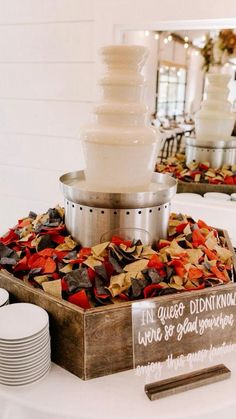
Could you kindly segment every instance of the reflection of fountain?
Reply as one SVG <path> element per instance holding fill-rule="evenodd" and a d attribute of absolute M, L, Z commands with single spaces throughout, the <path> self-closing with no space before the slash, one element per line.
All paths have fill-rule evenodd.
<path fill-rule="evenodd" d="M 200 111 L 196 113 L 195 120 L 196 138 L 190 138 L 186 140 L 186 157 L 187 163 L 194 160 L 200 162 L 205 161 L 209 161 L 212 167 L 216 168 L 221 166 L 225 163 L 232 164 L 236 162 L 236 142 L 231 135 L 234 125 L 235 118 L 233 113 L 231 111 L 231 104 L 227 99 L 229 92 L 227 86 L 231 77 L 226 74 L 209 74 L 207 77 L 208 84 L 206 85 L 205 92 L 206 97 L 202 102 Z"/>
<path fill-rule="evenodd" d="M 134 238 L 143 238 L 143 242 L 153 243 L 155 239 L 166 236 L 169 211 L 169 202 L 176 189 L 175 181 L 167 175 L 153 174 L 155 164 L 160 145 L 156 130 L 148 126 L 146 122 L 147 108 L 141 101 L 144 79 L 140 72 L 147 55 L 146 47 L 136 46 L 110 46 L 102 49 L 102 55 L 108 70 L 100 82 L 103 89 L 103 102 L 95 107 L 95 122 L 82 130 L 82 138 L 85 152 L 86 170 L 67 174 L 61 177 L 61 183 L 66 202 L 66 224 L 71 234 L 85 246 L 93 245 L 100 242 L 103 237 L 109 238 L 114 232 L 122 231 L 121 235 L 128 235 Z"/>

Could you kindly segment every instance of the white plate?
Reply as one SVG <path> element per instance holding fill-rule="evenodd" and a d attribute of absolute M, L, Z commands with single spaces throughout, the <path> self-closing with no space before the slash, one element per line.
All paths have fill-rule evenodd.
<path fill-rule="evenodd" d="M 174 198 L 174 199 L 179 201 L 182 200 L 180 201 L 185 201 L 187 199 L 200 201 L 204 198 L 199 194 L 195 193 L 177 193 Z"/>
<path fill-rule="evenodd" d="M 38 374 L 44 370 L 50 365 L 51 361 L 49 359 L 45 364 L 41 365 L 34 369 L 26 371 L 12 371 L 14 372 L 4 371 L 5 372 L 0 371 L 0 379 L 3 378 L 4 380 L 7 379 L 11 380 L 16 379 L 18 380 L 34 376 Z"/>
<path fill-rule="evenodd" d="M 5 385 L 12 386 L 26 385 L 37 381 L 44 377 L 49 371 L 50 369 L 50 364 L 48 368 L 48 366 L 43 370 L 39 373 L 38 373 L 34 376 L 28 378 L 16 380 L 16 379 L 11 380 L 9 379 L 6 380 L 2 378 L 0 378 L 0 383 Z"/>
<path fill-rule="evenodd" d="M 25 377 L 4 377 L 0 376 L 0 381 L 11 382 L 17 381 L 18 383 L 19 381 L 21 382 L 38 376 L 43 373 L 48 369 L 51 364 L 52 363 L 46 363 L 42 368 L 35 372 Z"/>
<path fill-rule="evenodd" d="M 218 200 L 224 201 L 228 201 L 232 199 L 231 198 L 229 194 L 217 192 L 208 192 L 204 194 L 204 198 Z"/>
<path fill-rule="evenodd" d="M 0 313 L 0 340 L 15 340 L 31 338 L 41 332 L 48 324 L 49 320 L 47 312 L 40 307 L 32 304 L 26 303 L 17 303 L 1 307 Z"/>
<path fill-rule="evenodd" d="M 47 335 L 49 335 L 49 332 L 48 325 L 41 333 L 31 339 L 25 339 L 16 341 L 6 340 L 1 340 L 0 338 L 0 347 L 11 348 L 17 348 L 30 346 L 31 344 L 35 344 L 38 342 Z"/>
<path fill-rule="evenodd" d="M 48 344 L 42 348 L 38 353 L 31 354 L 24 357 L 14 357 L 0 356 L 0 364 L 11 365 L 26 365 L 30 363 L 31 361 L 36 360 L 40 360 L 40 358 L 44 356 L 47 352 L 50 352 L 50 344 Z"/>
<path fill-rule="evenodd" d="M 9 349 L 4 349 L 0 348 L 0 358 L 3 357 L 7 357 L 20 358 L 28 356 L 32 354 L 40 352 L 50 341 L 49 337 L 45 337 L 43 340 L 35 345 L 32 345 L 31 347 L 24 349 L 26 348 L 15 350 L 14 348 L 13 350 Z"/>
<path fill-rule="evenodd" d="M 20 365 L 8 364 L 4 365 L 6 364 L 1 363 L 0 368 L 1 371 L 7 371 L 5 370 L 12 371 L 26 371 L 32 368 L 39 367 L 37 366 L 42 365 L 45 363 L 52 357 L 50 357 L 50 353 L 51 352 L 47 353 L 41 359 L 33 361 L 30 363 L 26 365 L 22 365 L 21 363 Z"/>
<path fill-rule="evenodd" d="M 7 378 L 11 379 L 16 378 L 23 378 L 36 374 L 51 364 L 51 360 L 46 360 L 48 361 L 41 365 L 36 368 L 30 370 L 22 371 L 0 371 L 0 377 L 4 378 L 3 379 Z"/>
<path fill-rule="evenodd" d="M 1 305 L 0 308 L 5 306 L 8 305 L 9 305 L 9 299 L 5 304 Z"/>
<path fill-rule="evenodd" d="M 25 365 L 17 366 L 17 368 L 13 368 L 15 367 L 11 365 L 9 366 L 5 365 L 1 365 L 0 375 L 0 377 L 2 373 L 5 374 L 6 372 L 15 373 L 13 372 L 20 373 L 27 373 L 33 370 L 36 370 L 48 364 L 48 362 L 51 362 L 51 358 L 50 353 L 46 354 L 45 354 L 43 358 L 34 363 L 30 365 Z"/>
<path fill-rule="evenodd" d="M 15 357 L 17 356 L 22 357 L 41 350 L 43 346 L 47 344 L 50 340 L 48 336 L 46 336 L 43 340 L 35 345 L 23 348 L 18 348 L 18 350 L 9 348 L 4 348 L 4 349 L 0 347 L 0 357 L 3 356 L 9 355 Z"/>
<path fill-rule="evenodd" d="M 49 330 L 46 329 L 40 336 L 30 341 L 25 341 L 27 342 L 22 341 L 21 343 L 12 343 L 12 341 L 7 341 L 9 342 L 4 341 L 0 341 L 0 350 L 3 349 L 8 349 L 15 350 L 27 348 L 32 346 L 36 345 L 46 338 L 49 338 L 50 334 L 49 335 Z"/>
<path fill-rule="evenodd" d="M 36 347 L 36 349 L 44 343 L 48 341 L 50 339 L 50 335 L 46 335 L 42 337 L 42 339 L 31 345 L 20 346 L 16 348 L 14 347 L 12 348 L 11 346 L 7 347 L 1 346 L 0 344 L 0 355 L 1 353 L 3 354 L 7 353 L 12 354 L 16 353 L 18 354 L 26 352 L 33 351 Z"/>
<path fill-rule="evenodd" d="M 5 304 L 9 302 L 9 295 L 8 291 L 4 290 L 6 289 L 0 288 L 0 306 L 4 306 Z"/>

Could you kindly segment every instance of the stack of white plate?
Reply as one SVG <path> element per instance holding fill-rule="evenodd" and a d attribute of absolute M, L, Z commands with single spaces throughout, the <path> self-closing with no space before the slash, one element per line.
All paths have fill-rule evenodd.
<path fill-rule="evenodd" d="M 230 195 L 225 193 L 217 192 L 208 192 L 204 194 L 204 198 L 217 200 L 226 201 L 230 201 L 231 199 Z"/>
<path fill-rule="evenodd" d="M 35 305 L 26 303 L 18 303 L 5 306 L 0 309 L 0 383 L 5 385 L 14 386 L 26 385 L 34 382 L 40 379 L 49 371 L 51 362 L 50 355 L 50 347 L 49 320 L 47 312 L 41 308 Z"/>
<path fill-rule="evenodd" d="M 9 304 L 9 294 L 5 289 L 1 288 L 0 289 L 0 307 L 2 307 Z"/>

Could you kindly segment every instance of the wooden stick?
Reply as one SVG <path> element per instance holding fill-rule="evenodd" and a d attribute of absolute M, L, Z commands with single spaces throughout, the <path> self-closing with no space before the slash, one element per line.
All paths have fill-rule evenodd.
<path fill-rule="evenodd" d="M 151 401 L 192 389 L 208 384 L 223 380 L 227 378 L 230 378 L 231 372 L 225 365 L 221 364 L 218 365 L 188 373 L 157 382 L 145 385 L 144 389 L 147 395 Z"/>

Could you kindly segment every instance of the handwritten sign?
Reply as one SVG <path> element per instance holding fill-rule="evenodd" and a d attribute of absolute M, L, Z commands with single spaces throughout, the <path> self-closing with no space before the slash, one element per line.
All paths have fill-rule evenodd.
<path fill-rule="evenodd" d="M 204 348 L 216 347 L 222 345 L 223 342 L 231 344 L 236 341 L 236 289 L 234 284 L 226 289 L 222 285 L 222 290 L 217 289 L 206 290 L 200 293 L 196 293 L 180 294 L 178 299 L 168 296 L 155 301 L 145 301 L 133 303 L 132 308 L 133 345 L 134 367 L 152 362 L 164 361 L 168 359 L 170 354 L 176 358 L 189 353 L 198 351 Z"/>

